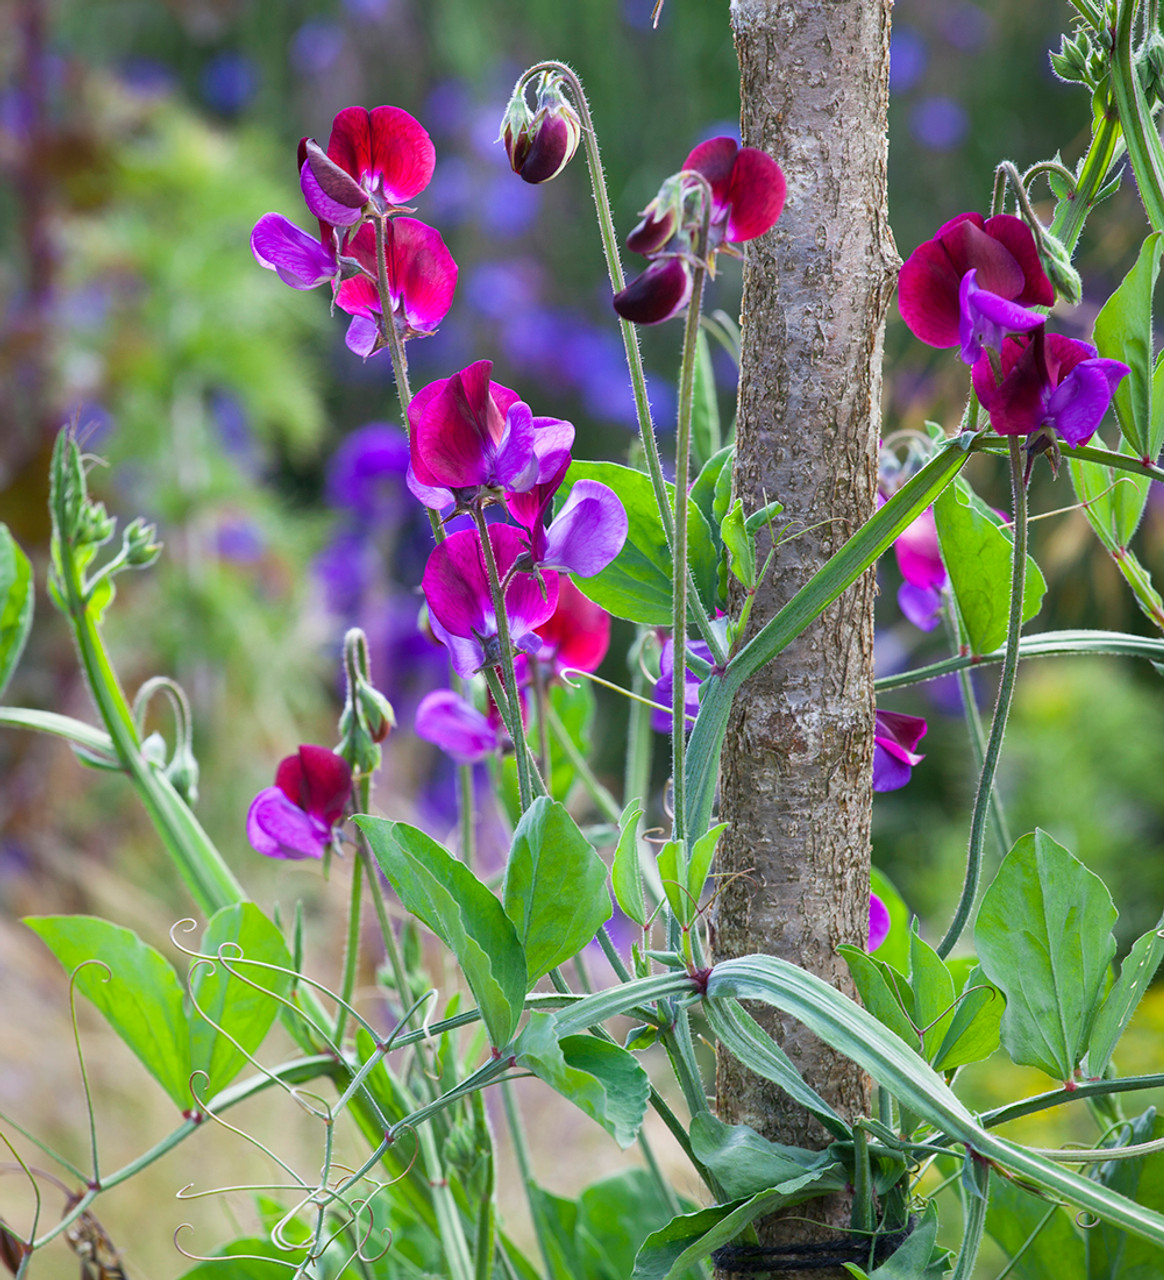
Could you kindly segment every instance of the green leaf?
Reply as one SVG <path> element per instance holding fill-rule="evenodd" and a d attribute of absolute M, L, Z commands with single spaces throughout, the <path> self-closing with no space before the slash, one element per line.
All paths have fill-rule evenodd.
<path fill-rule="evenodd" d="M 656 1180 L 645 1169 L 632 1168 L 592 1184 L 579 1196 L 576 1233 L 580 1269 L 570 1280 L 625 1280 L 631 1273 L 638 1250 L 649 1233 L 665 1224 L 672 1214 Z"/>
<path fill-rule="evenodd" d="M 636 1140 L 647 1107 L 650 1085 L 646 1073 L 632 1054 L 615 1044 L 586 1035 L 571 1035 L 560 1038 L 554 1014 L 533 1012 L 515 1047 L 518 1066 L 531 1071 L 599 1123 L 624 1150 Z"/>
<path fill-rule="evenodd" d="M 516 930 L 518 940 L 524 949 L 528 985 L 575 954 L 590 941 L 612 912 L 606 886 L 607 868 L 561 804 L 539 796 L 521 818 L 514 835 L 504 886 L 504 908 Z"/>
<path fill-rule="evenodd" d="M 738 498 L 720 526 L 721 539 L 728 550 L 731 571 L 746 588 L 750 589 L 756 586 L 756 561 L 753 541 L 745 526 L 742 500 Z"/>
<path fill-rule="evenodd" d="M 719 549 L 719 528 L 724 512 L 717 510 L 716 497 L 721 476 L 726 476 L 729 492 L 735 445 L 728 445 L 718 451 L 703 465 L 690 489 L 690 498 L 705 518 Z"/>
<path fill-rule="evenodd" d="M 1152 341 L 1152 300 L 1159 272 L 1164 240 L 1157 231 L 1146 237 L 1135 264 L 1099 312 L 1094 326 L 1094 338 L 1100 357 L 1121 360 L 1130 367 L 1131 372 L 1116 388 L 1113 399 L 1121 431 L 1131 447 L 1134 456 L 1154 460 L 1159 456 L 1164 434 L 1154 440 L 1156 415 L 1152 401 L 1153 364 Z"/>
<path fill-rule="evenodd" d="M 223 1247 L 217 1256 L 201 1262 L 181 1275 L 180 1280 L 287 1280 L 293 1273 L 293 1267 L 304 1255 L 278 1250 L 269 1238 L 253 1237 L 238 1239 Z"/>
<path fill-rule="evenodd" d="M 1089 1280 L 1159 1280 L 1164 1268 L 1164 1249 L 1102 1223 L 1085 1233 Z M 1164 1209 L 1164 1154 L 1160 1152 L 1130 1160 L 1109 1161 L 1098 1167 L 1096 1176 L 1103 1185 L 1147 1207 L 1158 1211 Z M 1155 1107 L 1150 1107 L 1119 1130 L 1107 1145 L 1129 1145 L 1149 1142 L 1164 1137 L 1164 1119 L 1158 1116 Z"/>
<path fill-rule="evenodd" d="M 576 585 L 589 598 L 617 616 L 649 626 L 670 625 L 672 560 L 649 476 L 644 473 L 612 463 L 583 462 L 575 460 L 558 492 L 558 499 L 564 502 L 573 484 L 584 477 L 598 481 L 612 488 L 622 501 L 628 517 L 628 535 L 623 550 L 607 568 L 591 578 L 575 578 Z M 689 499 L 688 508 L 689 561 L 699 595 L 709 612 L 715 610 L 719 553 L 704 513 Z M 666 487 L 673 500 L 673 486 Z"/>
<path fill-rule="evenodd" d="M 1140 522 L 1152 483 L 1148 477 L 1131 475 L 1094 462 L 1068 458 L 1068 466 L 1076 494 L 1084 507 L 1084 512 L 1097 536 L 1109 552 L 1114 554 L 1127 548 Z M 1128 457 L 1129 447 L 1126 440 L 1121 438 L 1119 452 Z M 1103 442 L 1097 438 L 1094 442 L 1097 447 L 1104 448 Z M 1164 405 L 1164 390 L 1160 401 Z"/>
<path fill-rule="evenodd" d="M 2 693 L 18 663 L 27 640 L 33 619 L 34 597 L 32 573 L 29 561 L 4 524 L 0 522 L 0 693 Z"/>
<path fill-rule="evenodd" d="M 715 455 L 721 448 L 722 435 L 714 371 L 709 344 L 706 335 L 701 329 L 697 336 L 695 361 L 691 429 L 692 454 L 697 465 L 701 465 Z"/>
<path fill-rule="evenodd" d="M 694 842 L 687 871 L 687 883 L 691 903 L 697 906 L 701 898 L 719 840 L 729 823 L 721 823 L 706 832 Z"/>
<path fill-rule="evenodd" d="M 941 549 L 972 654 L 979 655 L 992 651 L 1005 641 L 1009 608 L 1013 536 L 1001 528 L 1000 518 L 961 481 L 947 488 L 933 504 Z M 1047 586 L 1037 565 L 1028 555 L 1022 619 L 1025 624 L 1039 611 Z"/>
<path fill-rule="evenodd" d="M 1008 1004 L 1002 1018 L 1002 1043 L 1016 1063 L 1036 1066 L 1056 1078 L 1068 1081 L 1085 1051 L 1102 998 L 1107 971 L 1116 946 L 1111 931 L 1117 914 L 1104 883 L 1043 831 L 1020 837 L 1005 859 L 982 901 L 975 931 L 976 948 L 984 974 L 1004 993 Z"/>
<path fill-rule="evenodd" d="M 1099 1077 L 1104 1075 L 1116 1046 L 1153 978 L 1164 955 L 1164 916 L 1155 927 L 1136 940 L 1122 964 L 1118 978 L 1109 991 L 1095 1019 L 1088 1049 L 1088 1071 L 1090 1075 Z"/>
<path fill-rule="evenodd" d="M 76 989 L 95 1005 L 116 1032 L 167 1092 L 180 1110 L 186 1111 L 194 1105 L 189 1083 L 191 1070 L 189 1033 L 182 986 L 170 962 L 129 930 L 98 918 L 82 915 L 27 917 L 24 922 L 42 939 L 69 974 L 76 972 Z"/>
<path fill-rule="evenodd" d="M 687 889 L 687 869 L 682 842 L 668 840 L 661 848 L 657 857 L 657 867 L 668 902 L 677 920 L 683 925 L 689 925 L 695 917 L 697 903 L 692 901 Z"/>
<path fill-rule="evenodd" d="M 920 1050 L 921 1041 L 914 1027 L 912 1014 L 913 994 L 906 976 L 855 946 L 844 944 L 837 948 L 847 965 L 865 1008 L 880 1022 L 891 1030 L 913 1049 Z"/>
<path fill-rule="evenodd" d="M 920 936 L 915 927 L 910 936 L 911 957 L 910 986 L 914 996 L 913 1019 L 922 1037 L 924 1056 L 932 1062 L 954 1017 L 955 989 L 952 975 L 944 960 Z"/>
<path fill-rule="evenodd" d="M 616 901 L 623 912 L 640 926 L 645 926 L 647 918 L 642 872 L 637 843 L 638 824 L 643 812 L 640 801 L 635 800 L 626 806 L 619 820 L 620 834 L 613 861 L 611 873 L 611 882 Z"/>
<path fill-rule="evenodd" d="M 802 1189 L 804 1199 L 844 1188 L 849 1180 L 847 1172 L 829 1150 L 813 1151 L 771 1142 L 745 1124 L 730 1125 L 703 1111 L 692 1118 L 690 1132 L 692 1148 L 698 1160 L 716 1176 L 728 1199 L 737 1200 L 764 1192 L 812 1174 L 817 1180 Z"/>
<path fill-rule="evenodd" d="M 932 1060 L 935 1070 L 950 1072 L 963 1065 L 987 1058 L 1000 1046 L 1000 1025 L 1006 1002 L 1000 990 L 987 982 L 981 968 L 975 965 L 968 974 L 956 1008 Z"/>
<path fill-rule="evenodd" d="M 507 1045 L 519 1021 L 528 984 L 524 954 L 513 925 L 496 896 L 472 874 L 471 870 L 425 833 L 406 824 L 360 815 L 354 820 L 367 836 L 378 863 L 406 907 L 453 951 L 477 1003 L 494 1048 Z"/>
<path fill-rule="evenodd" d="M 223 956 L 213 967 L 200 963 L 191 969 L 191 991 L 198 1008 L 221 1029 L 221 1033 L 192 1011 L 190 1023 L 191 1069 L 206 1072 L 207 1081 L 199 1092 L 208 1099 L 231 1081 L 258 1049 L 282 1006 L 276 996 L 287 997 L 292 985 L 291 957 L 279 931 L 252 902 L 223 907 L 212 917 L 202 938 L 202 954 Z M 230 975 L 227 965 L 238 975 Z"/>
<path fill-rule="evenodd" d="M 1083 1241 L 1073 1225 L 1071 1215 L 1053 1204 L 1024 1190 L 1011 1180 L 992 1173 L 990 1179 L 990 1197 L 985 1230 L 998 1245 L 1008 1261 L 1021 1252 L 1012 1274 L 1024 1280 L 1087 1280 Z"/>

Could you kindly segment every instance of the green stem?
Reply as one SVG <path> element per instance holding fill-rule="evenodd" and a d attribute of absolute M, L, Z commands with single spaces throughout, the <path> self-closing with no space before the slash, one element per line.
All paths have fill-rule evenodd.
<path fill-rule="evenodd" d="M 653 749 L 653 731 L 651 725 L 651 709 L 639 699 L 647 696 L 649 682 L 640 660 L 641 648 L 649 632 L 641 627 L 628 655 L 628 664 L 631 674 L 631 692 L 638 696 L 630 700 L 627 733 L 627 752 L 624 771 L 623 797 L 625 801 L 637 800 L 646 807 L 649 792 Z"/>
<path fill-rule="evenodd" d="M 509 707 L 508 721 L 515 754 L 521 808 L 523 812 L 528 809 L 533 799 L 528 748 L 523 723 L 504 594 L 483 509 L 478 505 L 474 510 L 474 518 L 491 591 L 500 653 L 499 664 Z"/>
<path fill-rule="evenodd" d="M 989 1193 L 989 1165 L 984 1161 L 980 1163 L 968 1152 L 966 1158 L 972 1162 L 968 1178 L 963 1180 L 962 1191 L 965 1224 L 963 1240 L 955 1268 L 950 1280 L 971 1280 L 985 1230 Z M 967 1181 L 973 1186 L 966 1186 Z"/>
<path fill-rule="evenodd" d="M 345 945 L 345 953 L 340 992 L 341 1000 L 338 1007 L 332 1039 L 337 1046 L 342 1046 L 347 1020 L 358 968 L 363 874 L 363 860 L 357 856 L 353 863 L 349 907 L 348 927 Z"/>
<path fill-rule="evenodd" d="M 686 638 L 688 603 L 687 581 L 688 501 L 691 423 L 698 333 L 705 267 L 695 268 L 683 342 L 676 443 L 676 461 L 674 522 L 672 640 L 673 648 L 672 734 L 673 823 L 672 838 L 685 845 L 687 834 L 685 763 L 686 733 Z"/>
<path fill-rule="evenodd" d="M 404 426 L 408 431 L 408 411 L 412 397 L 408 376 L 405 346 L 397 327 L 388 284 L 386 250 L 386 216 L 377 216 L 372 219 L 375 233 L 377 272 L 377 286 L 380 304 L 379 326 L 382 339 L 389 349 Z"/>
<path fill-rule="evenodd" d="M 1022 446 L 1017 436 L 1009 439 L 1014 530 L 1011 593 L 1006 649 L 995 709 L 974 805 L 963 890 L 953 921 L 937 949 L 939 956 L 945 958 L 960 938 L 972 912 L 981 874 L 982 854 L 991 795 L 1017 673 L 1027 556 L 1027 503 L 1023 472 Z"/>
<path fill-rule="evenodd" d="M 1058 1205 L 1053 1204 L 1045 1213 L 1022 1244 L 995 1278 L 995 1280 L 1004 1280 L 1013 1270 L 1022 1257 L 1049 1223 L 1059 1208 Z"/>
<path fill-rule="evenodd" d="M 548 1276 L 557 1275 L 546 1239 L 547 1230 L 536 1194 L 529 1149 L 522 1121 L 511 1081 L 505 1080 L 502 1085 L 503 1102 L 514 1151 L 538 1245 Z"/>
<path fill-rule="evenodd" d="M 458 764 L 459 819 L 462 859 L 469 868 L 473 868 L 475 861 L 475 825 L 474 821 L 475 805 L 472 764 Z"/>
<path fill-rule="evenodd" d="M 424 1126 L 416 1131 L 429 1180 L 432 1187 L 433 1202 L 438 1224 L 438 1235 L 449 1269 L 450 1280 L 474 1280 L 474 1268 L 460 1213 L 447 1180 L 444 1175 L 434 1132 L 430 1126 Z"/>
<path fill-rule="evenodd" d="M 1121 132 L 1118 113 L 1110 102 L 1100 119 L 1099 128 L 1094 132 L 1075 190 L 1057 204 L 1050 230 L 1063 244 L 1069 253 L 1073 251 L 1093 204 L 1096 195 L 1103 185 L 1116 155 Z"/>
<path fill-rule="evenodd" d="M 51 712 L 6 706 L 0 708 L 0 727 L 18 728 L 46 733 L 66 740 L 86 751 L 107 757 L 112 766 L 121 769 L 112 738 L 100 730 L 74 718 Z"/>
<path fill-rule="evenodd" d="M 551 708 L 548 697 L 544 704 L 544 717 L 548 731 L 569 762 L 588 791 L 605 818 L 617 825 L 621 816 L 621 809 L 610 792 L 595 775 L 588 762 L 570 736 L 557 713 Z M 548 748 L 546 754 L 548 760 Z"/>
<path fill-rule="evenodd" d="M 1111 63 L 1111 80 L 1112 94 L 1143 206 L 1154 231 L 1164 230 L 1164 147 L 1139 77 L 1133 39 L 1134 16 L 1140 0 L 1121 0 L 1118 7 Z"/>
<path fill-rule="evenodd" d="M 979 1119 L 984 1128 L 992 1128 L 1043 1110 L 1069 1103 L 1126 1092 L 1131 1092 L 1164 1087 L 1164 1074 L 1145 1075 L 1080 1082 L 1071 1089 L 1062 1088 L 1050 1091 L 983 1113 Z"/>

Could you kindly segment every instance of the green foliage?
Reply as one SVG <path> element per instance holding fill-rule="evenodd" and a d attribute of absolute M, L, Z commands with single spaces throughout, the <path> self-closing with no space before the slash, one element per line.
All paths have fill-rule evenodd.
<path fill-rule="evenodd" d="M 1109 1224 L 1101 1222 L 1086 1232 L 1087 1280 L 1156 1280 L 1164 1263 L 1164 1249 L 1113 1227 Z M 1103 1184 L 1143 1205 L 1164 1211 L 1164 1151 L 1129 1160 L 1109 1161 L 1098 1167 L 1097 1176 Z M 1117 1131 L 1105 1145 L 1129 1145 L 1146 1143 L 1164 1138 L 1164 1119 L 1158 1116 L 1155 1107 L 1150 1107 Z"/>
<path fill-rule="evenodd" d="M 19 661 L 31 629 L 34 601 L 31 565 L 5 524 L 0 523 L 0 694 L 4 690 Z"/>
<path fill-rule="evenodd" d="M 940 1280 L 949 1272 L 950 1252 L 937 1245 L 938 1216 L 935 1204 L 931 1201 L 927 1205 L 921 1221 L 901 1247 L 872 1271 L 868 1272 L 854 1264 L 844 1264 L 849 1273 L 857 1280 Z"/>
<path fill-rule="evenodd" d="M 1118 978 L 1111 986 L 1096 1017 L 1088 1049 L 1088 1070 L 1094 1076 L 1102 1076 L 1107 1070 L 1116 1046 L 1153 978 L 1164 956 L 1164 917 L 1156 926 L 1137 939 L 1121 966 Z"/>
<path fill-rule="evenodd" d="M 842 1190 L 851 1179 L 832 1146 L 820 1152 L 770 1142 L 747 1125 L 728 1125 L 706 1112 L 693 1116 L 690 1134 L 694 1153 L 701 1163 L 715 1175 L 727 1197 L 733 1200 L 743 1199 L 777 1187 L 796 1188 L 790 1195 L 803 1191 L 802 1199 Z"/>
<path fill-rule="evenodd" d="M 1085 1052 L 1102 999 L 1108 966 L 1116 948 L 1111 931 L 1117 914 L 1104 883 L 1043 831 L 1020 837 L 1004 860 L 981 903 L 974 937 L 984 973 L 1006 995 L 1007 1005 L 1002 1021 L 1002 1042 L 1014 1062 L 1036 1066 L 1058 1079 L 1069 1080 Z"/>
<path fill-rule="evenodd" d="M 705 331 L 701 329 L 697 336 L 691 429 L 692 459 L 695 466 L 700 467 L 720 451 L 722 435 L 714 371 L 708 339 Z"/>
<path fill-rule="evenodd" d="M 1002 527 L 1002 519 L 976 495 L 961 479 L 943 491 L 933 505 L 942 554 L 967 640 L 974 655 L 988 653 L 999 647 L 1006 638 L 1013 553 L 1013 532 Z M 1038 613 L 1046 588 L 1045 580 L 1033 558 L 1028 555 L 1022 615 L 1024 624 Z"/>
<path fill-rule="evenodd" d="M 556 1020 L 552 1014 L 534 1012 L 515 1045 L 518 1066 L 530 1071 L 572 1102 L 598 1123 L 625 1149 L 634 1142 L 641 1127 L 649 1095 L 649 1082 L 645 1072 L 632 1054 L 611 1042 L 590 1036 L 578 1035 L 559 1037 Z"/>
<path fill-rule="evenodd" d="M 1085 1246 L 1067 1211 L 1020 1187 L 1014 1181 L 992 1173 L 990 1180 L 990 1199 L 986 1222 L 986 1231 L 1004 1252 L 1008 1260 L 1015 1259 L 1015 1274 L 1026 1280 L 1086 1280 Z"/>
<path fill-rule="evenodd" d="M 637 843 L 638 824 L 643 812 L 640 801 L 633 801 L 624 809 L 619 822 L 620 833 L 611 870 L 611 884 L 618 905 L 627 916 L 641 926 L 645 925 L 647 918 L 642 872 Z"/>
<path fill-rule="evenodd" d="M 555 501 L 563 502 L 578 479 L 593 479 L 609 486 L 620 497 L 628 517 L 628 537 L 621 554 L 604 570 L 592 578 L 574 580 L 584 594 L 616 616 L 647 625 L 658 626 L 671 625 L 671 598 L 672 558 L 650 480 L 646 474 L 612 463 L 574 461 Z M 697 590 L 706 610 L 715 611 L 719 555 L 708 523 L 699 507 L 688 497 L 689 555 Z M 666 487 L 673 502 L 673 486 Z"/>
<path fill-rule="evenodd" d="M 540 796 L 521 817 L 513 838 L 503 894 L 504 908 L 516 930 L 518 942 L 524 950 L 528 985 L 578 952 L 611 915 L 611 904 L 606 890 L 607 868 L 562 805 Z"/>
<path fill-rule="evenodd" d="M 494 894 L 464 865 L 424 832 L 407 824 L 360 815 L 355 820 L 367 836 L 376 859 L 407 909 L 431 930 L 453 952 L 476 999 L 494 1047 L 508 1045 L 520 1017 L 528 985 L 525 955 L 512 923 Z"/>

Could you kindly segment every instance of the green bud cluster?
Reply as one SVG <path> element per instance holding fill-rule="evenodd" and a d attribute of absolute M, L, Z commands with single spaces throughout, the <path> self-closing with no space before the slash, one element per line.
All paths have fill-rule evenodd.
<path fill-rule="evenodd" d="M 1141 85 L 1150 107 L 1156 103 L 1164 101 L 1164 37 L 1157 31 L 1153 31 L 1140 51 L 1136 66 Z"/>
<path fill-rule="evenodd" d="M 1043 227 L 1041 238 L 1041 258 L 1043 266 L 1058 295 L 1074 306 L 1080 302 L 1082 295 L 1082 283 L 1078 272 L 1072 264 L 1070 254 L 1059 239 Z"/>
<path fill-rule="evenodd" d="M 340 744 L 336 750 L 350 765 L 355 775 L 367 777 L 379 767 L 382 755 L 380 745 L 395 726 L 396 720 L 392 704 L 371 683 L 366 637 L 360 629 L 352 628 L 344 639 L 344 666 L 347 689 L 344 707 L 339 722 Z"/>
<path fill-rule="evenodd" d="M 1095 93 L 1104 83 L 1110 72 L 1110 60 L 1111 40 L 1110 33 L 1103 31 L 1093 34 L 1086 28 L 1079 28 L 1070 39 L 1066 34 L 1062 37 L 1060 51 L 1050 53 L 1050 61 L 1055 74 L 1064 82 L 1084 84 Z"/>

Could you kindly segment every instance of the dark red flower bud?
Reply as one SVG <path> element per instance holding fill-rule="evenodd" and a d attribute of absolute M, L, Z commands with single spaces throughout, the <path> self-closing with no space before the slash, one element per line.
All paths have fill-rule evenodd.
<path fill-rule="evenodd" d="M 562 92 L 560 77 L 548 72 L 542 77 L 538 92 L 538 109 L 531 115 L 525 97 L 525 84 L 520 82 L 512 97 L 503 120 L 500 137 L 505 144 L 511 167 L 525 181 L 532 184 L 543 183 L 556 177 L 574 156 L 581 138 L 581 125 L 577 114 Z"/>
<path fill-rule="evenodd" d="M 675 257 L 657 260 L 623 290 L 615 295 L 613 301 L 614 309 L 623 318 L 637 324 L 656 324 L 671 318 L 680 312 L 689 300 L 692 284 L 690 269 L 683 259 Z"/>

